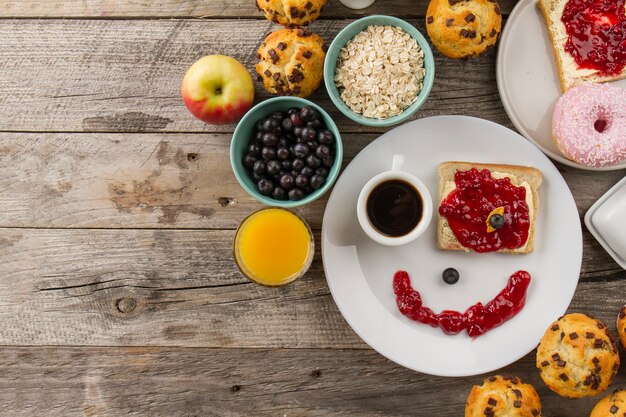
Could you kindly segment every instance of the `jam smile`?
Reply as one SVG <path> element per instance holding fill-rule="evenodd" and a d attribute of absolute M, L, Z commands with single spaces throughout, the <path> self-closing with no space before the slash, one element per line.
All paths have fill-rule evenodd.
<path fill-rule="evenodd" d="M 484 305 L 479 302 L 471 306 L 463 314 L 457 311 L 445 310 L 436 315 L 430 308 L 424 306 L 419 292 L 411 287 L 409 275 L 404 271 L 395 272 L 393 283 L 393 287 L 396 298 L 397 305 L 401 313 L 412 320 L 435 327 L 440 327 L 445 334 L 456 334 L 465 329 L 470 337 L 477 337 L 509 320 L 521 311 L 525 304 L 527 289 L 532 278 L 528 272 L 520 270 L 511 275 L 506 286 L 495 298 Z"/>

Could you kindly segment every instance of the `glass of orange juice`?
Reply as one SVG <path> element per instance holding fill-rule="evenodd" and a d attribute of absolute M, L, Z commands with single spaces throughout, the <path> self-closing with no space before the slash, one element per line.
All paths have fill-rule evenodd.
<path fill-rule="evenodd" d="M 308 269 L 313 259 L 315 246 L 312 233 L 306 222 L 294 213 L 286 209 L 271 207 L 254 212 L 243 221 L 237 230 L 234 241 L 234 258 L 241 272 L 247 277 L 256 283 L 268 286 L 281 286 L 292 282 L 303 275 Z"/>

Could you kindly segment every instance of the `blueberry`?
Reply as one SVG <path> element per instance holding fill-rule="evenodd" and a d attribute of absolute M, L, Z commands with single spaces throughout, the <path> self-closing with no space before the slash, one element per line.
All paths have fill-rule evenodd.
<path fill-rule="evenodd" d="M 307 166 L 306 166 L 301 169 L 301 174 L 303 175 L 310 176 L 314 174 L 314 170 L 311 168 Z"/>
<path fill-rule="evenodd" d="M 287 195 L 284 189 L 278 186 L 273 188 L 272 197 L 278 200 L 285 200 L 287 196 Z"/>
<path fill-rule="evenodd" d="M 296 176 L 295 181 L 296 186 L 299 187 L 303 188 L 309 185 L 309 181 L 310 181 L 309 177 L 301 174 Z"/>
<path fill-rule="evenodd" d="M 272 133 L 265 133 L 262 140 L 263 141 L 263 145 L 268 146 L 275 146 L 278 142 L 278 138 L 276 134 Z"/>
<path fill-rule="evenodd" d="M 304 197 L 305 193 L 301 188 L 294 188 L 290 190 L 288 194 L 289 199 L 293 201 L 302 199 Z"/>
<path fill-rule="evenodd" d="M 305 144 L 299 143 L 294 146 L 294 151 L 292 152 L 296 155 L 295 156 L 299 158 L 303 158 L 309 155 L 310 151 L 309 147 Z"/>
<path fill-rule="evenodd" d="M 252 176 L 253 181 L 257 182 L 261 180 L 261 179 L 265 179 L 265 175 L 261 174 L 258 174 L 254 172 L 253 171 Z"/>
<path fill-rule="evenodd" d="M 334 137 L 332 133 L 330 131 L 326 130 L 320 130 L 318 134 L 318 141 L 320 144 L 329 145 L 333 143 L 334 141 Z"/>
<path fill-rule="evenodd" d="M 282 169 L 286 171 L 291 171 L 292 169 L 292 161 L 290 160 L 285 160 L 281 162 Z"/>
<path fill-rule="evenodd" d="M 276 160 L 271 160 L 267 162 L 266 166 L 266 170 L 267 174 L 272 175 L 279 173 L 282 168 L 282 167 L 281 163 Z"/>
<path fill-rule="evenodd" d="M 300 117 L 301 117 L 303 121 L 308 122 L 312 121 L 317 118 L 319 117 L 319 115 L 317 111 L 311 106 L 304 106 L 300 111 Z"/>
<path fill-rule="evenodd" d="M 260 132 L 263 128 L 263 119 L 260 119 L 256 121 L 254 126 L 254 130 L 258 132 L 259 130 Z"/>
<path fill-rule="evenodd" d="M 298 138 L 301 138 L 302 136 L 303 127 L 299 126 L 295 127 L 294 127 L 293 131 L 294 135 Z"/>
<path fill-rule="evenodd" d="M 261 179 L 257 184 L 260 193 L 264 195 L 271 195 L 274 189 L 274 186 L 271 180 L 265 179 Z"/>
<path fill-rule="evenodd" d="M 320 167 L 316 169 L 315 172 L 317 175 L 320 175 L 325 178 L 328 176 L 329 172 L 328 168 L 322 167 Z"/>
<path fill-rule="evenodd" d="M 318 146 L 315 153 L 316 153 L 316 156 L 322 160 L 324 160 L 326 157 L 330 156 L 330 148 L 326 145 L 321 145 L 319 146 Z"/>
<path fill-rule="evenodd" d="M 312 154 L 306 157 L 306 162 L 309 167 L 313 168 L 317 168 L 321 165 L 322 161 L 314 155 Z"/>
<path fill-rule="evenodd" d="M 289 108 L 287 113 L 290 117 L 293 114 L 298 114 L 300 111 L 300 109 L 296 107 Z"/>
<path fill-rule="evenodd" d="M 309 146 L 309 147 L 312 152 L 315 152 L 316 150 L 319 145 L 317 143 L 312 141 L 308 141 L 307 143 L 306 141 L 307 146 Z"/>
<path fill-rule="evenodd" d="M 263 141 L 262 140 L 264 133 L 263 131 L 257 131 L 255 134 L 254 138 L 254 142 L 258 144 L 259 144 Z"/>
<path fill-rule="evenodd" d="M 310 180 L 310 184 L 313 189 L 319 189 L 323 184 L 325 180 L 325 178 L 320 175 L 313 175 Z"/>
<path fill-rule="evenodd" d="M 304 122 L 299 113 L 295 113 L 291 115 L 290 118 L 294 126 L 295 127 L 299 127 L 303 126 L 305 122 Z"/>
<path fill-rule="evenodd" d="M 301 137 L 307 141 L 314 141 L 317 137 L 318 133 L 317 132 L 314 128 L 307 126 L 303 128 L 301 133 Z"/>
<path fill-rule="evenodd" d="M 263 147 L 261 152 L 264 159 L 269 160 L 275 159 L 276 157 L 276 149 L 272 147 Z"/>
<path fill-rule="evenodd" d="M 273 132 L 278 126 L 279 128 L 279 121 L 271 117 L 264 120 L 262 126 L 262 130 L 265 132 Z"/>
<path fill-rule="evenodd" d="M 283 137 L 281 137 L 278 141 L 277 145 L 280 149 L 280 147 L 287 148 L 289 144 L 289 142 L 287 138 Z"/>
<path fill-rule="evenodd" d="M 271 132 L 272 133 L 273 133 L 278 137 L 282 136 L 283 134 L 283 132 L 282 127 L 278 127 Z"/>
<path fill-rule="evenodd" d="M 254 143 L 250 143 L 250 144 L 248 147 L 248 154 L 254 157 L 259 157 L 261 154 L 261 148 L 258 144 Z"/>
<path fill-rule="evenodd" d="M 243 164 L 246 168 L 251 169 L 253 168 L 255 163 L 258 160 L 253 156 L 248 154 L 246 155 L 245 155 L 243 160 Z"/>
<path fill-rule="evenodd" d="M 334 158 L 333 156 L 329 156 L 325 158 L 324 158 L 322 162 L 325 167 L 330 168 L 333 166 L 334 162 Z"/>
<path fill-rule="evenodd" d="M 443 281 L 447 284 L 452 285 L 458 282 L 459 278 L 459 274 L 457 270 L 453 268 L 447 268 L 443 271 L 442 275 Z"/>
<path fill-rule="evenodd" d="M 314 119 L 314 120 L 307 122 L 307 126 L 317 129 L 320 129 L 322 126 L 323 128 L 323 123 L 321 119 L 319 118 Z"/>
<path fill-rule="evenodd" d="M 282 127 L 284 132 L 289 132 L 293 131 L 294 127 L 294 125 L 290 118 L 286 118 L 282 120 Z"/>
<path fill-rule="evenodd" d="M 504 225 L 504 219 L 502 215 L 498 214 L 492 214 L 489 219 L 489 223 L 491 227 L 497 230 L 503 227 Z"/>
<path fill-rule="evenodd" d="M 295 183 L 294 177 L 290 174 L 286 174 L 281 176 L 280 181 L 280 186 L 286 190 L 288 190 L 294 187 Z"/>
<path fill-rule="evenodd" d="M 301 159 L 294 159 L 292 163 L 292 168 L 293 170 L 298 171 L 302 170 L 305 166 L 305 162 Z"/>
<path fill-rule="evenodd" d="M 287 148 L 283 147 L 281 147 L 276 151 L 276 155 L 279 160 L 287 160 L 290 156 L 290 152 Z"/>
<path fill-rule="evenodd" d="M 253 172 L 254 172 L 260 175 L 265 173 L 266 171 L 266 166 L 265 162 L 261 160 L 257 160 L 254 164 L 253 168 Z"/>
<path fill-rule="evenodd" d="M 281 121 L 287 117 L 287 114 L 283 112 L 279 111 L 276 111 L 272 113 L 270 117 L 277 119 L 280 121 Z"/>

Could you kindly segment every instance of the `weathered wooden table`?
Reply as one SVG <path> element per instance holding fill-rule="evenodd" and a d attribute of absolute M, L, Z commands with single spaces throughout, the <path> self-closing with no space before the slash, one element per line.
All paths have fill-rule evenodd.
<path fill-rule="evenodd" d="M 234 126 L 208 126 L 190 116 L 179 95 L 181 79 L 189 65 L 204 54 L 223 53 L 235 56 L 252 70 L 261 38 L 276 26 L 263 19 L 251 0 L 0 0 L 0 358 L 0 414 L 16 416 L 125 416 L 348 415 L 359 416 L 461 416 L 470 386 L 483 380 L 483 376 L 449 379 L 432 377 L 401 368 L 367 347 L 343 320 L 328 291 L 319 252 L 308 275 L 293 284 L 279 290 L 257 286 L 240 275 L 230 254 L 234 230 L 246 215 L 262 206 L 246 195 L 231 173 L 227 151 Z M 431 96 L 417 117 L 445 114 L 473 115 L 512 127 L 499 99 L 495 79 L 495 50 L 478 59 L 463 62 L 446 59 L 436 52 L 437 75 Z M 593 314 L 613 326 L 617 310 L 625 302 L 626 275 L 585 230 L 583 269 L 571 310 Z M 545 416 L 587 416 L 596 399 L 569 401 L 551 393 L 539 379 L 533 353 L 503 370 L 535 384 L 543 400 Z M 582 216 L 589 206 L 625 174 L 621 172 L 591 173 L 560 166 Z M 311 98 L 333 114 L 343 134 L 346 157 L 344 164 L 383 131 L 354 124 L 339 115 L 322 88 Z M 378 0 L 366 13 L 386 13 L 409 19 L 422 31 L 426 0 Z M 357 14 L 332 0 L 312 29 L 328 41 Z M 326 199 L 298 210 L 318 232 Z M 500 0 L 503 13 L 508 15 L 516 0 Z M 257 101 L 269 97 L 257 83 Z M 626 383 L 623 370 L 613 386 Z"/>

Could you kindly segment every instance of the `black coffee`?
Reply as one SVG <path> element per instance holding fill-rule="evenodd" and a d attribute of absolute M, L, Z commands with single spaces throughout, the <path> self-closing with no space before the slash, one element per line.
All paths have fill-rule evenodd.
<path fill-rule="evenodd" d="M 421 219 L 423 212 L 423 204 L 421 196 L 415 188 L 410 184 L 404 181 L 394 179 L 382 183 L 375 187 L 368 197 L 366 206 L 368 218 L 373 226 L 382 234 L 392 237 L 399 237 L 407 234 L 415 228 Z"/>

